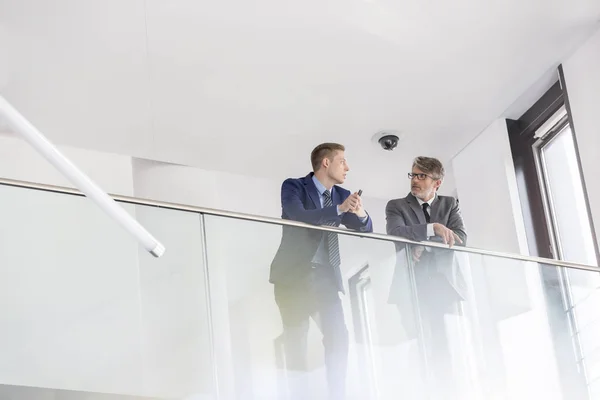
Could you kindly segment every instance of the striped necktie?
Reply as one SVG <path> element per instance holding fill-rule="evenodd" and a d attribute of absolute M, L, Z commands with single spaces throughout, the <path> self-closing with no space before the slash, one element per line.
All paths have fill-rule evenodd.
<path fill-rule="evenodd" d="M 327 241 L 327 245 L 329 256 L 329 261 L 332 266 L 337 267 L 340 265 L 340 258 L 338 238 L 338 234 L 333 232 L 325 232 Z M 329 207 L 333 205 L 331 194 L 329 190 L 325 190 L 323 194 L 324 198 L 324 207 Z M 325 225 L 334 226 L 338 226 L 337 222 L 330 222 Z"/>

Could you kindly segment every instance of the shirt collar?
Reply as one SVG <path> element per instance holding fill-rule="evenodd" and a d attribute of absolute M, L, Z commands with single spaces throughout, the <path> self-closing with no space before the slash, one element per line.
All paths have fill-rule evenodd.
<path fill-rule="evenodd" d="M 436 193 L 435 191 L 434 196 L 429 202 L 427 202 L 429 205 L 431 207 L 433 203 L 437 198 L 437 191 Z M 426 202 L 424 201 L 423 201 L 419 198 L 418 197 L 416 198 L 420 206 L 421 206 Z"/>
<path fill-rule="evenodd" d="M 322 196 L 325 191 L 327 189 L 313 174 L 312 179 L 317 189 L 317 190 L 321 196 Z M 332 189 L 333 191 L 333 188 Z"/>

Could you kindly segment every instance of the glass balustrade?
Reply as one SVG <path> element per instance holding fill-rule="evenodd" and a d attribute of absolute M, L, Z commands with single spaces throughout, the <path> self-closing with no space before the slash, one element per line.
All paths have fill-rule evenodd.
<path fill-rule="evenodd" d="M 489 255 L 340 234 L 341 273 L 345 294 L 339 295 L 348 336 L 346 392 L 348 399 L 589 399 L 600 398 L 596 381 L 600 373 L 600 301 L 597 271 L 573 270 L 580 277 L 567 288 L 559 276 L 566 271 L 562 267 Z M 215 328 L 220 338 L 216 352 L 227 380 L 222 382 L 225 398 L 248 399 L 292 399 L 295 391 L 310 399 L 328 398 L 326 342 L 320 329 L 319 312 L 313 314 L 304 336 L 296 334 L 291 344 L 302 348 L 305 363 L 286 368 L 286 356 L 299 357 L 286 350 L 286 337 L 280 304 L 275 285 L 269 282 L 271 265 L 280 245 L 284 229 L 289 237 L 302 237 L 309 229 L 206 215 L 205 223 Z M 575 324 L 565 307 L 567 295 L 575 295 L 585 309 L 585 317 Z M 300 319 L 305 319 L 308 306 L 287 312 Z M 292 286 L 303 279 L 296 271 L 288 270 L 294 279 Z M 323 280 L 325 275 L 311 269 L 307 273 Z M 299 252 L 303 249 L 287 246 L 289 252 Z"/>
<path fill-rule="evenodd" d="M 330 231 L 240 218 L 131 203 L 121 204 L 166 246 L 167 252 L 159 260 L 146 253 L 132 238 L 88 200 L 79 196 L 0 185 L 0 397 L 36 399 L 240 399 L 326 399 L 345 390 L 347 399 L 600 399 L 600 299 L 598 271 L 562 267 L 474 251 L 460 251 L 421 244 L 398 242 L 382 236 L 363 237 L 338 231 L 341 264 L 338 272 L 314 257 L 322 236 Z"/>
<path fill-rule="evenodd" d="M 168 399 L 183 399 L 189 394 L 212 396 L 213 380 L 201 218 L 200 214 L 122 203 L 124 208 L 164 242 L 170 251 L 159 259 L 152 257 L 126 232 L 90 201 L 84 197 L 0 185 L 0 374 L 0 383 L 11 386 L 0 390 L 15 392 L 14 386 L 64 390 L 60 396 L 39 399 L 86 398 L 81 393 L 98 393 Z M 31 389 L 27 393 L 46 393 L 40 389 Z M 78 392 L 82 397 L 65 397 Z"/>

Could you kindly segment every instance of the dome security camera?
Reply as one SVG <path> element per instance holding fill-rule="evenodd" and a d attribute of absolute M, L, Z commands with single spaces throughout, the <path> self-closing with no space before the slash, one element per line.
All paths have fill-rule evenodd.
<path fill-rule="evenodd" d="M 400 141 L 404 138 L 404 133 L 394 130 L 381 130 L 376 133 L 372 136 L 371 141 L 373 145 L 380 146 L 383 150 L 387 151 L 391 151 L 395 149 L 398 145 Z"/>
<path fill-rule="evenodd" d="M 389 135 L 385 135 L 381 137 L 378 141 L 382 148 L 383 149 L 387 151 L 393 151 L 397 146 L 399 141 L 399 137 L 395 135 L 391 134 Z"/>

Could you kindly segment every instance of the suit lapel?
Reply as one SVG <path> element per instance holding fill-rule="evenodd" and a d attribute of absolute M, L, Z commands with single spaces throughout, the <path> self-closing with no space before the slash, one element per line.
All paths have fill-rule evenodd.
<path fill-rule="evenodd" d="M 318 209 L 322 209 L 321 205 L 318 191 L 312 179 L 312 173 L 305 177 L 305 181 L 304 183 L 306 187 L 308 193 L 315 206 Z"/>
<path fill-rule="evenodd" d="M 440 209 L 440 205 L 441 201 L 440 200 L 439 195 L 436 195 L 435 199 L 431 205 L 430 206 L 430 214 L 431 222 L 438 222 L 439 220 L 439 216 L 438 214 Z"/>
<path fill-rule="evenodd" d="M 412 194 L 409 194 L 406 198 L 406 200 L 415 214 L 419 222 L 419 224 L 426 224 L 425 216 L 422 209 L 417 200 Z"/>

